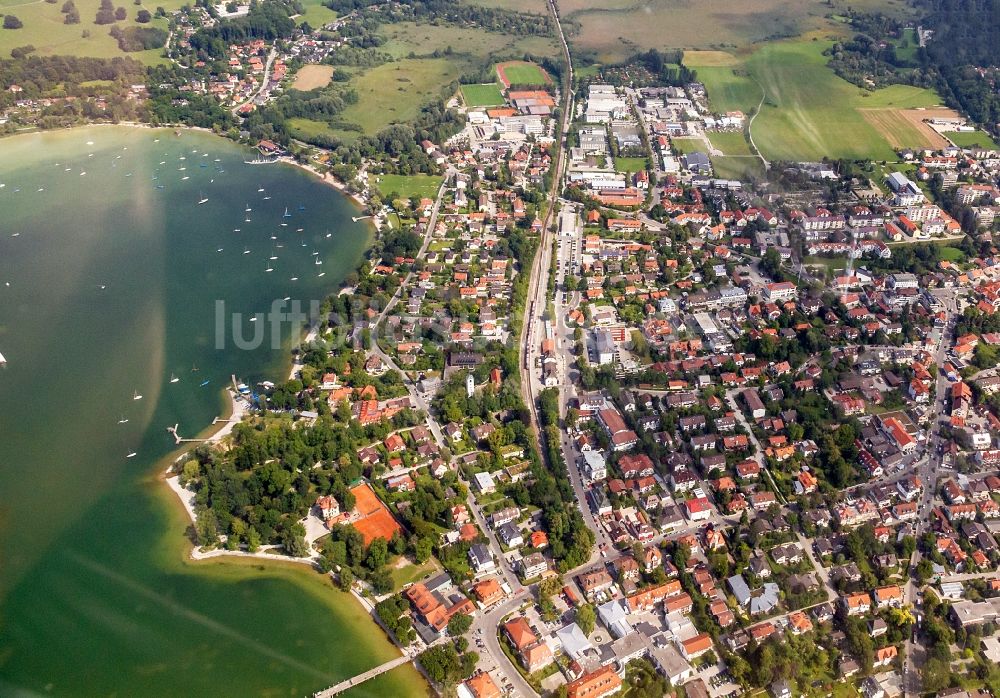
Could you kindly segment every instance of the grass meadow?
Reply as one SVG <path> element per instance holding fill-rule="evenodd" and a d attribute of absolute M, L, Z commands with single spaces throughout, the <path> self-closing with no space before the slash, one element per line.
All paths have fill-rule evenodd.
<path fill-rule="evenodd" d="M 827 66 L 823 51 L 830 45 L 829 41 L 804 37 L 794 40 L 768 43 L 749 53 L 733 54 L 730 61 L 716 54 L 705 55 L 706 66 L 699 64 L 700 52 L 690 52 L 684 59 L 705 84 L 714 109 L 724 111 L 739 109 L 750 115 L 764 97 L 763 105 L 751 127 L 755 144 L 769 160 L 817 160 L 823 157 L 893 159 L 896 144 L 889 140 L 913 139 L 922 144 L 927 136 L 905 116 L 905 110 L 932 106 L 941 103 L 934 91 L 899 85 L 868 92 L 838 77 Z"/>
<path fill-rule="evenodd" d="M 962 147 L 970 147 L 977 146 L 994 149 L 1000 149 L 996 142 L 986 133 L 980 130 L 968 132 L 948 132 L 943 134 L 957 146 Z"/>
<path fill-rule="evenodd" d="M 576 53 L 601 62 L 620 62 L 633 53 L 651 48 L 711 49 L 740 50 L 767 41 L 797 36 L 808 31 L 819 29 L 844 33 L 849 29 L 833 17 L 851 8 L 856 11 L 874 10 L 898 18 L 911 17 L 913 11 L 904 0 L 746 0 L 736 3 L 726 0 L 702 0 L 695 2 L 680 0 L 604 0 L 598 5 L 592 0 L 560 0 L 561 17 L 572 27 L 570 40 Z"/>
<path fill-rule="evenodd" d="M 423 174 L 416 175 L 371 175 L 376 179 L 375 185 L 384 198 L 394 193 L 403 198 L 408 198 L 415 196 L 422 198 L 435 198 L 441 183 L 440 177 Z"/>
<path fill-rule="evenodd" d="M 127 19 L 112 25 L 98 25 L 93 22 L 101 0 L 74 0 L 80 15 L 80 24 L 64 25 L 64 16 L 61 12 L 62 0 L 54 4 L 40 0 L 0 0 L 0 13 L 16 15 L 24 25 L 21 29 L 13 30 L 0 29 L 0 57 L 8 58 L 13 48 L 31 45 L 35 47 L 37 55 L 71 55 L 84 57 L 107 58 L 127 56 L 148 65 L 167 62 L 160 49 L 125 53 L 118 48 L 117 41 L 109 35 L 111 27 L 143 26 L 167 29 L 167 18 L 155 19 L 144 26 L 135 22 L 136 13 L 143 8 L 154 14 L 157 7 L 161 6 L 169 12 L 184 5 L 186 0 L 157 0 L 148 4 L 136 5 L 131 2 L 115 2 L 126 9 Z"/>

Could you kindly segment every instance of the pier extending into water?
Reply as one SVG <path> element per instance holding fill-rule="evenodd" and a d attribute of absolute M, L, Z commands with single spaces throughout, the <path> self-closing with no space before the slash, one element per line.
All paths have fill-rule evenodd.
<path fill-rule="evenodd" d="M 176 444 L 187 443 L 191 442 L 198 443 L 208 441 L 208 439 L 202 438 L 182 438 L 178 432 L 179 423 L 167 428 L 167 430 L 175 439 Z M 217 421 L 231 421 L 217 418 L 213 421 L 213 425 Z"/>
<path fill-rule="evenodd" d="M 348 679 L 328 688 L 313 694 L 314 698 L 328 698 L 336 695 L 405 664 L 414 660 L 414 657 L 404 655 Z"/>

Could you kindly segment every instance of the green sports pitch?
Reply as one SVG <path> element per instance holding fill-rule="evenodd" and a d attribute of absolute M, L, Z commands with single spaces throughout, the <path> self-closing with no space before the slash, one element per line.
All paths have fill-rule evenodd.
<path fill-rule="evenodd" d="M 498 64 L 497 70 L 502 82 L 512 87 L 534 85 L 543 85 L 550 82 L 546 73 L 538 66 L 533 63 L 518 61 Z"/>
<path fill-rule="evenodd" d="M 498 106 L 504 104 L 504 99 L 499 86 L 495 83 L 487 84 L 473 84 L 461 86 L 461 92 L 466 105 L 470 107 L 491 106 Z"/>

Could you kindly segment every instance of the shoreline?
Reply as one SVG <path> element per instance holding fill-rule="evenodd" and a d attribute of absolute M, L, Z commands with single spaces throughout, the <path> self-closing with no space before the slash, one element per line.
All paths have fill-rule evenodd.
<path fill-rule="evenodd" d="M 259 562 L 277 563 L 281 566 L 290 563 L 302 571 L 304 565 L 321 580 L 330 581 L 332 576 L 321 572 L 316 565 L 319 555 L 313 547 L 313 541 L 309 541 L 310 556 L 306 557 L 292 557 L 281 553 L 278 545 L 264 546 L 254 554 L 243 550 L 231 550 L 219 547 L 204 551 L 187 540 L 188 551 L 181 564 L 195 564 L 211 560 L 251 564 Z M 167 486 L 174 496 L 166 495 L 183 509 L 188 523 L 195 526 L 197 519 L 194 509 L 195 493 L 180 485 L 179 476 L 173 473 L 175 467 L 193 450 L 190 445 L 179 443 L 176 450 L 164 456 L 153 469 L 159 473 L 156 478 Z M 231 387 L 227 387 L 228 405 L 221 415 L 191 438 L 196 439 L 202 444 L 215 445 L 227 437 L 249 412 L 249 404 Z M 281 156 L 277 161 L 304 171 L 336 191 L 363 212 L 367 203 L 359 194 L 347 191 L 346 184 L 327 173 L 319 173 L 308 164 L 300 163 L 290 156 Z M 224 138 L 210 129 L 195 127 L 156 126 L 142 123 L 88 123 L 78 127 L 86 128 L 92 126 L 123 126 L 134 128 L 190 130 Z M 366 598 L 352 586 L 350 593 L 371 623 L 384 632 L 374 616 L 374 602 Z M 293 379 L 303 366 L 290 351 L 288 357 L 288 380 Z M 314 324 L 305 328 L 299 341 L 307 343 L 318 336 L 319 324 Z M 375 215 L 364 218 L 374 239 L 381 230 L 381 221 Z M 386 634 L 385 640 L 398 656 L 409 656 Z M 339 292 L 347 288 L 341 282 Z M 33 133 L 40 133 L 46 129 L 39 129 Z"/>
<path fill-rule="evenodd" d="M 373 604 L 352 589 L 351 594 L 357 603 L 348 601 L 338 592 L 329 575 L 319 571 L 315 563 L 319 556 L 310 545 L 311 556 L 300 558 L 285 555 L 279 545 L 263 546 L 255 553 L 238 550 L 227 550 L 222 543 L 219 548 L 201 551 L 184 532 L 195 522 L 194 493 L 180 486 L 179 477 L 172 472 L 201 444 L 215 445 L 227 437 L 249 412 L 247 402 L 228 385 L 219 407 L 219 416 L 195 432 L 182 435 L 196 441 L 178 443 L 153 461 L 144 475 L 138 476 L 152 488 L 151 494 L 162 503 L 169 515 L 160 536 L 162 543 L 156 546 L 174 561 L 158 563 L 186 569 L 188 573 L 213 575 L 206 561 L 215 560 L 223 564 L 211 564 L 222 576 L 231 574 L 251 580 L 278 575 L 311 594 L 338 597 L 329 605 L 334 618 L 344 617 L 347 623 L 353 617 L 359 619 L 354 632 L 371 636 L 372 625 L 379 626 L 372 616 Z M 208 128 L 148 124 L 139 122 L 90 122 L 57 129 L 40 129 L 8 134 L 12 136 L 53 135 L 100 126 L 170 132 L 170 136 L 181 136 L 187 131 L 226 138 Z M 295 166 L 315 176 L 361 209 L 364 204 L 360 197 L 346 191 L 346 186 L 329 175 L 320 174 L 311 168 L 286 157 L 278 161 Z M 375 667 L 387 656 L 397 657 L 404 654 L 391 638 L 383 635 L 384 642 L 375 643 Z M 291 337 L 286 350 L 274 372 L 300 369 L 291 350 L 297 338 Z M 366 220 L 372 235 L 354 271 L 362 266 L 379 228 Z M 341 280 L 327 287 L 326 292 L 331 295 L 343 290 L 345 283 Z M 315 336 L 318 327 L 314 324 L 302 330 L 303 337 Z M 246 155 L 246 144 L 233 142 Z M 359 621 L 362 614 L 365 618 L 364 624 Z"/>
<path fill-rule="evenodd" d="M 154 124 L 132 121 L 111 122 L 105 121 L 92 121 L 66 127 L 54 128 L 37 128 L 4 134 L 0 134 L 0 140 L 12 137 L 51 133 L 58 133 L 78 129 L 96 127 L 121 127 L 156 130 L 190 131 L 208 134 L 227 140 L 233 140 L 209 128 L 179 124 Z M 300 163 L 290 155 L 278 156 L 277 161 L 300 169 L 312 175 L 344 196 L 363 211 L 367 205 L 367 201 L 358 193 L 348 191 L 346 183 L 334 177 L 329 173 L 319 173 L 308 164 Z M 372 226 L 378 231 L 381 227 L 381 222 L 376 216 L 371 216 Z M 253 146 L 237 141 L 231 141 L 237 145 L 254 150 Z"/>

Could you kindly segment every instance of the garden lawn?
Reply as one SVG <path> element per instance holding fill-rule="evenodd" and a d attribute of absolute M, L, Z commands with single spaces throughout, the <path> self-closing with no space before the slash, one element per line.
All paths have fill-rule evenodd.
<path fill-rule="evenodd" d="M 626 173 L 634 173 L 646 169 L 647 163 L 647 159 L 643 157 L 618 157 L 614 158 L 615 171 Z"/>
<path fill-rule="evenodd" d="M 408 560 L 401 566 L 393 566 L 391 573 L 395 590 L 399 590 L 408 584 L 414 583 L 423 579 L 427 576 L 438 571 L 440 568 L 434 559 L 432 558 L 421 564 L 417 564 L 413 563 Z"/>
<path fill-rule="evenodd" d="M 704 141 L 699 138 L 671 138 L 671 145 L 682 154 L 686 154 L 694 152 L 706 152 L 706 147 Z"/>
<path fill-rule="evenodd" d="M 966 257 L 965 253 L 961 249 L 950 246 L 945 246 L 939 249 L 941 258 L 952 263 L 960 263 L 965 261 Z"/>
<path fill-rule="evenodd" d="M 762 161 L 757 156 L 745 155 L 743 156 L 716 156 L 710 158 L 716 175 L 721 178 L 728 179 L 736 179 L 744 181 L 752 178 L 763 179 L 765 173 Z"/>

